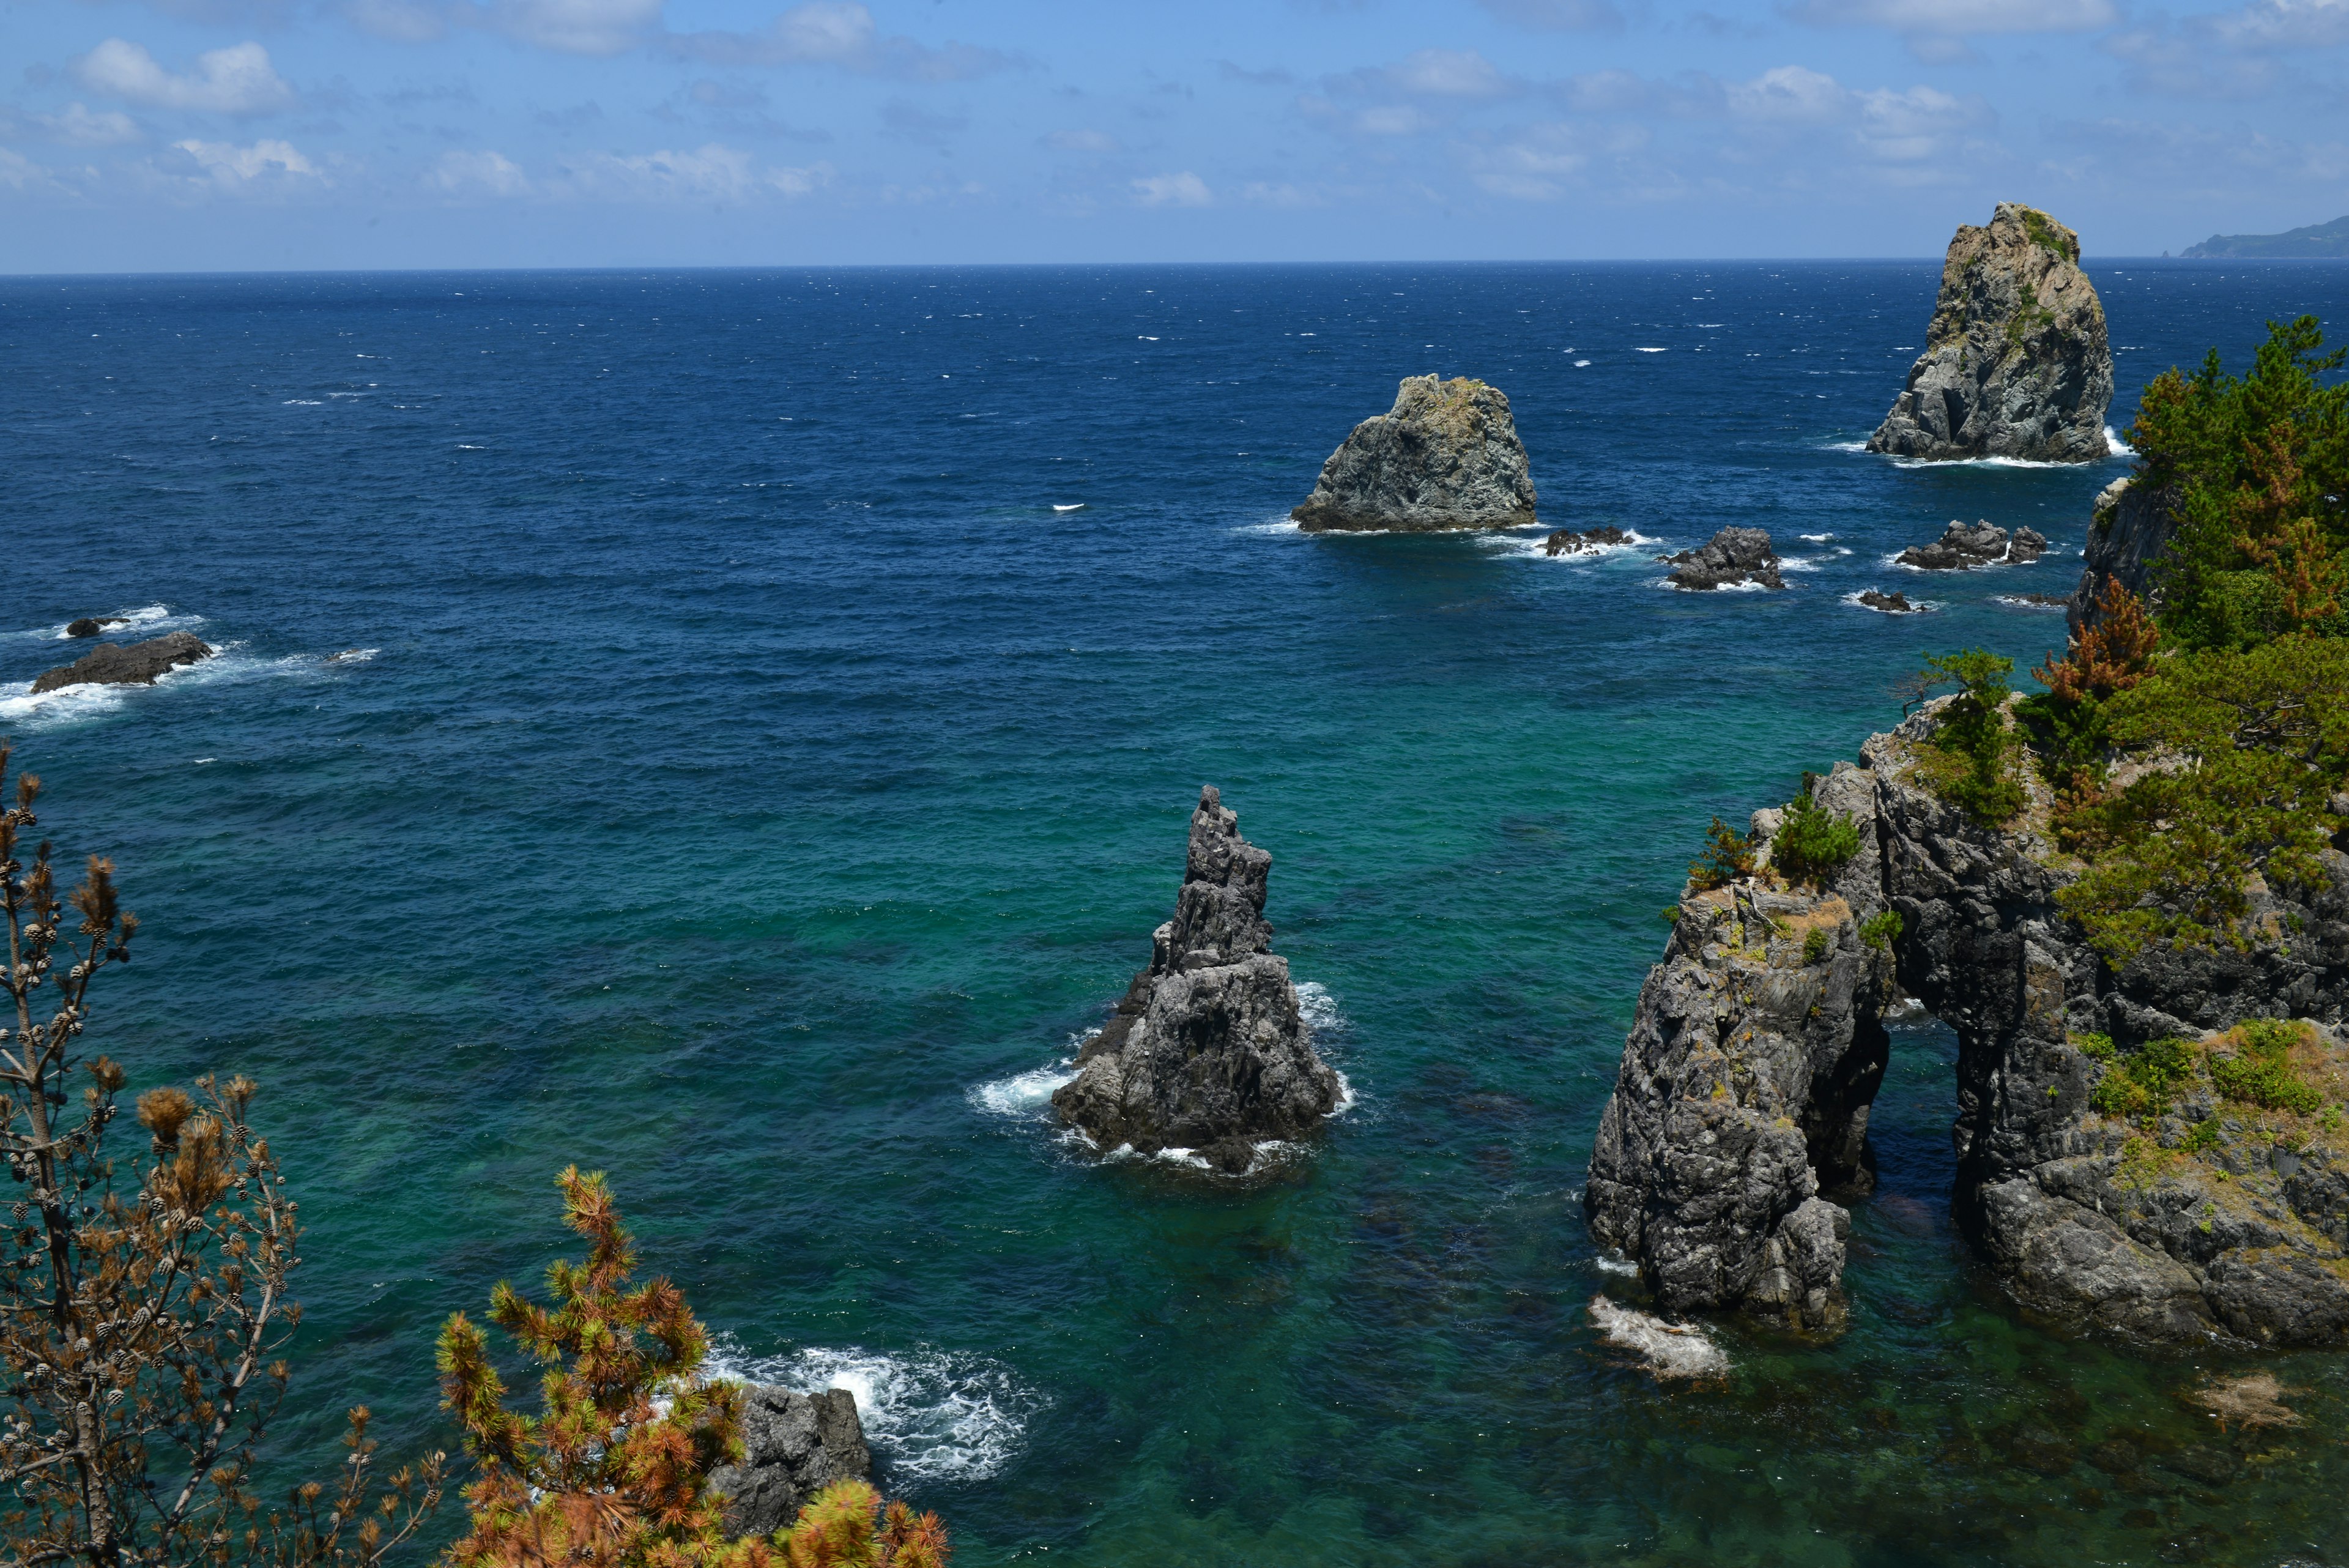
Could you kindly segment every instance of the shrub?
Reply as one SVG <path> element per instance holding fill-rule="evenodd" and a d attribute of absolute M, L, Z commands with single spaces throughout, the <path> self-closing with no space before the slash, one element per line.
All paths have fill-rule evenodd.
<path fill-rule="evenodd" d="M 1881 914 L 1869 916 L 1859 923 L 1859 940 L 1881 953 L 1890 953 L 1893 943 L 1900 940 L 1900 910 L 1888 909 Z"/>
<path fill-rule="evenodd" d="M 1780 826 L 1770 841 L 1771 867 L 1790 882 L 1806 882 L 1816 887 L 1857 853 L 1861 842 L 1857 826 L 1849 818 L 1830 812 L 1817 804 L 1807 788 L 1786 805 Z"/>
<path fill-rule="evenodd" d="M 2231 1100 L 2304 1115 L 2317 1111 L 2324 1104 L 2321 1092 L 2302 1079 L 2290 1058 L 2291 1048 L 2308 1038 L 2305 1025 L 2282 1020 L 2255 1020 L 2238 1026 L 2226 1039 L 2237 1048 L 2232 1054 L 2213 1054 L 2210 1059 L 2211 1077 L 2221 1094 Z"/>
<path fill-rule="evenodd" d="M 2012 776 L 2011 761 L 2016 747 L 2004 722 L 2003 706 L 2011 692 L 2005 679 L 2013 670 L 2013 660 L 1979 649 L 1925 658 L 1932 684 L 1955 683 L 1960 690 L 1944 710 L 1929 744 L 1954 766 L 1929 770 L 1925 777 L 1936 793 L 1982 826 L 1997 826 L 2013 818 L 2023 806 L 2023 791 Z"/>
<path fill-rule="evenodd" d="M 2183 1147 L 2189 1153 L 2199 1153 L 2219 1145 L 2224 1140 L 2220 1119 L 2214 1116 L 2204 1120 L 2190 1129 L 2184 1140 Z"/>
<path fill-rule="evenodd" d="M 440 1499 L 440 1456 L 392 1476 L 378 1499 L 367 1409 L 353 1408 L 336 1479 L 299 1487 L 283 1510 L 262 1512 L 252 1479 L 289 1375 L 276 1356 L 300 1318 L 287 1293 L 300 1235 L 295 1206 L 249 1115 L 258 1088 L 243 1077 L 149 1089 L 136 1103 L 149 1147 L 138 1153 L 107 1147 L 129 1074 L 109 1057 L 82 1058 L 77 1044 L 90 1022 L 93 981 L 128 958 L 139 920 L 119 908 L 110 863 L 92 856 L 82 885 L 63 896 L 45 841 L 22 863 L 20 833 L 35 825 L 39 780 L 26 774 L 0 820 L 0 891 L 10 962 L 0 964 L 0 982 L 13 1006 L 0 1072 L 0 1152 L 20 1190 L 0 1243 L 0 1524 L 11 1565 L 80 1563 L 91 1568 L 377 1563 L 410 1538 Z M 81 1084 L 78 1115 L 66 1114 L 74 1084 Z"/>
<path fill-rule="evenodd" d="M 851 1480 L 827 1485 L 803 1508 L 795 1524 L 781 1537 L 789 1568 L 944 1568 L 951 1551 L 938 1515 L 926 1512 L 917 1518 L 903 1501 L 892 1501 L 884 1509 L 878 1493 L 866 1482 Z"/>
<path fill-rule="evenodd" d="M 2080 1032 L 2071 1033 L 2068 1037 L 2069 1044 L 2092 1059 L 2100 1062 L 2111 1062 L 2116 1054 L 2115 1044 L 2110 1035 L 2099 1033 Z"/>
<path fill-rule="evenodd" d="M 1754 873 L 1756 854 L 1748 837 L 1729 827 L 1716 815 L 1712 820 L 1703 851 L 1689 868 L 1690 882 L 1698 890 L 1712 890 Z"/>
<path fill-rule="evenodd" d="M 2091 1106 L 2105 1115 L 2119 1116 L 2157 1116 L 2167 1110 L 2178 1087 L 2192 1076 L 2196 1056 L 2189 1043 L 2173 1037 L 2147 1042 L 2134 1053 L 2110 1058 L 2091 1096 Z"/>
<path fill-rule="evenodd" d="M 1806 932 L 1802 957 L 1806 965 L 1819 963 L 1827 957 L 1832 943 L 1828 931 L 1824 927 L 1814 927 Z"/>

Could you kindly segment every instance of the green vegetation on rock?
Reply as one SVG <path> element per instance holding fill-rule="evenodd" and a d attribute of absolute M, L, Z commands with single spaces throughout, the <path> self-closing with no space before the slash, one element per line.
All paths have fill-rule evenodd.
<path fill-rule="evenodd" d="M 2011 692 L 2006 679 L 2013 669 L 2013 660 L 1981 649 L 1967 649 L 1954 654 L 1925 657 L 1928 684 L 1955 683 L 1959 690 L 1943 710 L 1927 745 L 1930 753 L 1920 773 L 1932 791 L 1982 826 L 1997 826 L 2012 819 L 2022 809 L 2025 797 L 2013 768 L 2021 742 L 2008 728 L 2004 708 Z"/>
<path fill-rule="evenodd" d="M 1828 811 L 1816 803 L 1808 785 L 1785 806 L 1782 823 L 1770 841 L 1771 866 L 1789 881 L 1817 885 L 1858 852 L 1861 838 L 1850 818 Z"/>

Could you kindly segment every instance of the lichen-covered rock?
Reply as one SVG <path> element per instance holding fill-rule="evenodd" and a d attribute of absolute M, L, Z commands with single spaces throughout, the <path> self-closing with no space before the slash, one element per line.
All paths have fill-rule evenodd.
<path fill-rule="evenodd" d="M 1706 591 L 1752 583 L 1772 589 L 1784 588 L 1779 559 L 1775 554 L 1770 535 L 1764 530 L 1739 527 L 1721 528 L 1702 548 L 1661 558 L 1675 565 L 1667 580 L 1682 589 Z"/>
<path fill-rule="evenodd" d="M 1982 520 L 1971 525 L 1953 519 L 1934 544 L 1906 548 L 1898 557 L 1899 564 L 1924 570 L 1955 570 L 1996 564 L 2026 564 L 2039 558 L 2048 546 L 2045 536 L 2028 527 L 2020 527 L 2011 533 Z"/>
<path fill-rule="evenodd" d="M 1913 364 L 1904 389 L 1867 446 L 1872 452 L 1935 460 L 2001 456 L 2043 462 L 2088 462 L 2111 455 L 2104 426 L 2113 393 L 2113 368 L 2105 317 L 2094 286 L 2079 267 L 2078 236 L 2040 210 L 2002 202 L 1986 229 L 1961 224 L 1949 247 L 1926 349 Z"/>
<path fill-rule="evenodd" d="M 1079 1051 L 1078 1076 L 1052 1096 L 1059 1115 L 1106 1149 L 1126 1145 L 1144 1154 L 1172 1147 L 1199 1150 L 1219 1169 L 1245 1171 L 1258 1141 L 1299 1137 L 1337 1106 L 1341 1089 L 1336 1074 L 1313 1053 L 1285 960 L 1268 951 L 1273 928 L 1263 919 L 1271 856 L 1243 838 L 1215 787 L 1206 787 L 1192 817 L 1185 869 L 1174 917 L 1154 932 L 1152 962 L 1135 978 L 1108 1024 Z"/>
<path fill-rule="evenodd" d="M 135 644 L 103 644 L 68 666 L 55 668 L 38 676 L 31 686 L 36 695 L 71 685 L 91 683 L 150 683 L 171 669 L 191 664 L 213 655 L 215 650 L 188 631 L 175 631 L 157 639 Z"/>
<path fill-rule="evenodd" d="M 808 1395 L 772 1386 L 750 1385 L 745 1390 L 741 1433 L 745 1449 L 744 1460 L 714 1468 L 708 1476 L 709 1490 L 721 1500 L 730 1536 L 766 1535 L 789 1525 L 821 1489 L 841 1480 L 871 1480 L 872 1460 L 853 1395 L 839 1387 Z"/>
<path fill-rule="evenodd" d="M 2095 500 L 2082 576 L 2066 612 L 2073 631 L 2084 630 L 2100 618 L 2098 606 L 2108 577 L 2158 609 L 2162 597 L 2153 566 L 2178 531 L 2178 495 L 2168 488 L 2145 484 L 2127 475 L 2106 486 Z"/>
<path fill-rule="evenodd" d="M 1506 394 L 1484 382 L 1464 378 L 1445 381 L 1432 374 L 1402 379 L 1392 410 L 1361 422 L 1325 462 L 1313 493 L 1290 516 L 1305 530 L 1418 532 L 1513 527 L 1536 524 L 1536 492 Z"/>

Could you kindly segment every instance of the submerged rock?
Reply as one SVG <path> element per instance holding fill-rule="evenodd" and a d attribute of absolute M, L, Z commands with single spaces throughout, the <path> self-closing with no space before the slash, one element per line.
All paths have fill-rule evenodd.
<path fill-rule="evenodd" d="M 2113 367 L 2105 316 L 2095 288 L 2080 268 L 2077 234 L 2034 208 L 2002 202 L 1987 228 L 1961 225 L 1949 247 L 1926 350 L 1913 364 L 1904 389 L 1867 446 L 1872 452 L 1937 460 L 2000 456 L 2042 462 L 2088 462 L 2111 455 L 2104 426 L 2113 393 Z"/>
<path fill-rule="evenodd" d="M 52 669 L 37 677 L 32 684 L 32 692 L 37 694 L 77 684 L 96 683 L 150 683 L 171 669 L 191 664 L 212 656 L 217 651 L 188 631 L 177 631 L 138 644 L 103 644 L 70 665 Z"/>
<path fill-rule="evenodd" d="M 765 1535 L 790 1525 L 820 1489 L 842 1480 L 871 1480 L 872 1461 L 853 1395 L 838 1387 L 810 1395 L 771 1386 L 752 1385 L 746 1387 L 741 1433 L 746 1452 L 743 1461 L 713 1469 L 708 1477 L 710 1490 L 724 1501 L 723 1511 L 730 1536 Z"/>
<path fill-rule="evenodd" d="M 1721 529 L 1702 548 L 1661 558 L 1675 565 L 1668 578 L 1675 586 L 1683 589 L 1710 590 L 1752 582 L 1774 590 L 1785 587 L 1779 573 L 1780 560 L 1775 554 L 1769 534 L 1760 529 L 1732 527 Z"/>
<path fill-rule="evenodd" d="M 129 624 L 127 618 L 116 617 L 100 618 L 84 617 L 70 621 L 66 628 L 66 637 L 72 639 L 82 639 L 98 636 L 107 628 Z"/>
<path fill-rule="evenodd" d="M 1432 374 L 1402 379 L 1392 410 L 1361 422 L 1326 462 L 1313 493 L 1290 514 L 1304 530 L 1414 532 L 1516 527 L 1536 524 L 1536 493 L 1506 394 L 1481 381 L 1464 378 L 1445 381 Z"/>
<path fill-rule="evenodd" d="M 1857 595 L 1857 602 L 1864 607 L 1889 614 L 1917 613 L 1918 607 L 1906 598 L 1905 594 L 1896 591 L 1889 595 L 1871 587 Z"/>
<path fill-rule="evenodd" d="M 1671 1322 L 1616 1303 L 1603 1295 L 1593 1295 L 1587 1309 L 1604 1343 L 1634 1355 L 1658 1378 L 1695 1378 L 1725 1374 L 1731 1363 L 1710 1333 L 1701 1325 Z"/>
<path fill-rule="evenodd" d="M 1215 788 L 1206 787 L 1192 817 L 1185 877 L 1174 919 L 1156 929 L 1151 965 L 1136 975 L 1111 1020 L 1079 1053 L 1078 1075 L 1051 1096 L 1057 1113 L 1106 1150 L 1126 1145 L 1143 1154 L 1171 1147 L 1195 1149 L 1220 1170 L 1247 1170 L 1259 1140 L 1299 1137 L 1337 1107 L 1340 1081 L 1311 1047 L 1285 960 L 1268 951 L 1273 928 L 1263 919 L 1271 855 L 1244 839 Z"/>
<path fill-rule="evenodd" d="M 1954 570 L 1995 564 L 2025 564 L 2038 559 L 2047 547 L 2047 539 L 2034 530 L 2023 526 L 2010 533 L 1982 520 L 1969 525 L 1953 519 L 1935 543 L 1904 550 L 1898 558 L 1899 564 L 1924 570 Z"/>
<path fill-rule="evenodd" d="M 1630 543 L 1630 535 L 1620 529 L 1610 525 L 1601 525 L 1582 533 L 1570 529 L 1561 529 L 1554 532 L 1544 540 L 1545 554 L 1553 557 L 1563 554 L 1569 555 L 1625 545 Z"/>

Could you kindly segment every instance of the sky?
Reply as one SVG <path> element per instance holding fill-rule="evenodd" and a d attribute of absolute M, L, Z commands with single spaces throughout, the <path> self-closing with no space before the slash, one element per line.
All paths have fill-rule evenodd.
<path fill-rule="evenodd" d="M 2078 230 L 2090 255 L 2158 255 L 2217 233 L 2273 232 L 2349 213 L 2349 0 L 2166 7 L 2124 0 L 0 0 L 0 273 L 525 266 L 1927 256 L 2002 199 L 2039 204 Z"/>

